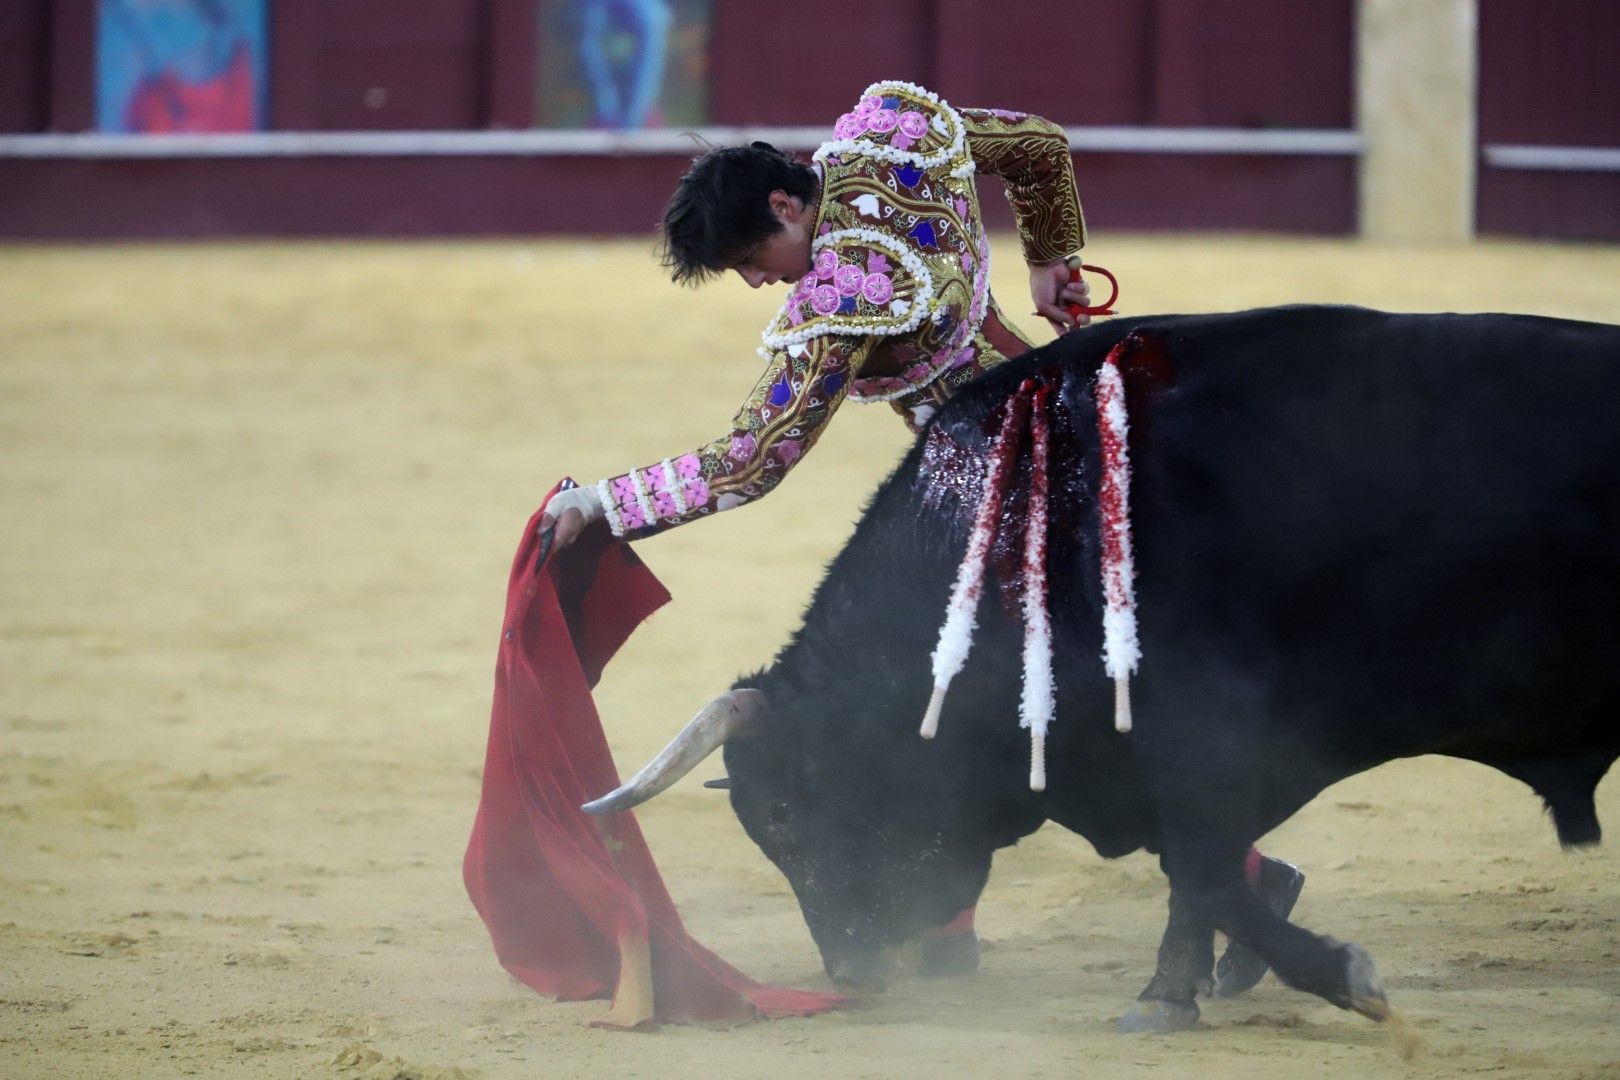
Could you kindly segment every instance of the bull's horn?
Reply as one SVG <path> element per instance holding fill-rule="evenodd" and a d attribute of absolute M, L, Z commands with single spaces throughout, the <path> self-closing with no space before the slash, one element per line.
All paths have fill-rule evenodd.
<path fill-rule="evenodd" d="M 629 809 L 645 802 L 674 784 L 728 739 L 745 729 L 763 709 L 764 693 L 751 689 L 728 691 L 705 706 L 659 754 L 656 758 L 615 791 L 582 806 L 582 810 L 593 815 L 602 815 Z"/>

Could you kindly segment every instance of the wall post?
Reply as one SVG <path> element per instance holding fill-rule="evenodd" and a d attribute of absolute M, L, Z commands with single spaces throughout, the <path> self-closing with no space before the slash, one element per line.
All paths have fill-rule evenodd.
<path fill-rule="evenodd" d="M 1357 122 L 1366 144 L 1359 175 L 1360 231 L 1364 239 L 1410 243 L 1467 241 L 1474 235 L 1477 159 L 1478 0 L 1357 0 Z"/>

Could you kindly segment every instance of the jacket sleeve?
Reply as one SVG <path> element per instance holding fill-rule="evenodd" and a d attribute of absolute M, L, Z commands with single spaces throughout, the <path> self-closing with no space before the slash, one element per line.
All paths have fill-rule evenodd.
<path fill-rule="evenodd" d="M 1015 213 L 1026 262 L 1045 263 L 1071 255 L 1085 244 L 1085 228 L 1067 137 L 1062 128 L 1038 116 L 1001 110 L 961 109 L 969 149 L 977 170 L 1002 177 L 1006 185 L 1006 196 Z"/>
<path fill-rule="evenodd" d="M 846 396 L 850 382 L 878 339 L 869 336 L 824 334 L 794 347 L 778 349 L 770 353 L 764 374 L 736 414 L 727 433 L 689 453 L 600 481 L 596 489 L 613 533 L 625 539 L 639 539 L 754 500 L 770 492 L 818 439 L 826 422 Z"/>

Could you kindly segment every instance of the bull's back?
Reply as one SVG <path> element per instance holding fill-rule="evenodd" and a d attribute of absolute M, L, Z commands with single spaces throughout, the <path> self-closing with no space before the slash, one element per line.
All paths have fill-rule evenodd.
<path fill-rule="evenodd" d="M 1135 524 L 1146 665 L 1229 648 L 1233 666 L 1263 664 L 1277 700 L 1337 733 L 1358 730 L 1382 747 L 1389 730 L 1415 740 L 1409 752 L 1478 748 L 1502 739 L 1522 741 L 1531 713 L 1549 745 L 1613 737 L 1620 684 L 1620 328 L 1505 315 L 1397 315 L 1342 308 L 1293 308 L 1211 317 L 1138 322 L 1140 340 L 1161 347 L 1170 367 L 1168 383 L 1132 402 L 1145 433 L 1133 443 Z"/>

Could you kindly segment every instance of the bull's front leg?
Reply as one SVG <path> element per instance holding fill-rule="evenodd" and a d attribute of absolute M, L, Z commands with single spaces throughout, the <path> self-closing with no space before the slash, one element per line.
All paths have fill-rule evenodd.
<path fill-rule="evenodd" d="M 1123 1033 L 1165 1033 L 1190 1028 L 1200 1018 L 1195 996 L 1209 992 L 1214 959 L 1213 952 L 1214 925 L 1173 886 L 1169 898 L 1169 915 L 1159 949 L 1155 974 L 1134 1005 L 1119 1021 L 1118 1030 Z"/>
<path fill-rule="evenodd" d="M 980 963 L 980 948 L 974 924 L 977 904 L 961 912 L 946 925 L 925 930 L 921 939 L 921 957 L 920 974 L 924 976 L 942 976 L 967 975 L 977 971 Z"/>

